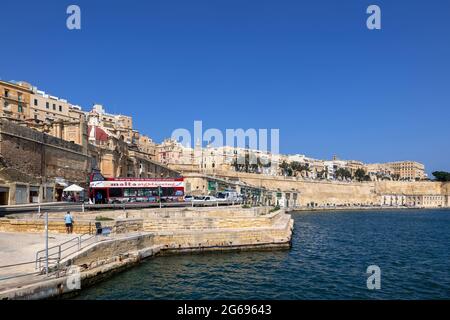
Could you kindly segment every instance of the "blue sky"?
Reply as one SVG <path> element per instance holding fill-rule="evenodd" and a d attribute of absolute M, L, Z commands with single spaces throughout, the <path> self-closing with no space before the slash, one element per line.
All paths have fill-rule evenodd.
<path fill-rule="evenodd" d="M 197 0 L 125 1 L 16 1 L 4 0 L 1 7 L 0 32 L 2 40 L 0 55 L 0 77 L 4 80 L 25 80 L 52 94 L 63 97 L 87 110 L 94 103 L 102 103 L 110 113 L 121 113 L 133 116 L 135 127 L 159 142 L 177 128 L 193 129 L 193 120 L 202 120 L 204 128 L 280 128 L 280 150 L 284 153 L 299 153 L 318 158 L 329 159 L 335 154 L 342 158 L 373 162 L 409 159 L 424 162 L 428 171 L 450 169 L 450 2 L 445 0 L 383 1 L 336 0 L 296 1 Z M 66 7 L 71 4 L 80 5 L 82 14 L 82 30 L 72 32 L 66 28 Z M 366 8 L 371 4 L 380 5 L 382 13 L 382 30 L 371 31 L 366 28 Z"/>

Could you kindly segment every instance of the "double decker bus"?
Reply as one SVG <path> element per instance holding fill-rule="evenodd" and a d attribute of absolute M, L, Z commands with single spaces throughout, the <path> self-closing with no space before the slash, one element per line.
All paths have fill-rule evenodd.
<path fill-rule="evenodd" d="M 114 203 L 137 202 L 168 202 L 183 201 L 184 193 L 184 177 L 174 178 L 106 178 L 98 172 L 93 172 L 90 176 L 90 180 L 89 197 L 93 202 L 107 204 Z"/>

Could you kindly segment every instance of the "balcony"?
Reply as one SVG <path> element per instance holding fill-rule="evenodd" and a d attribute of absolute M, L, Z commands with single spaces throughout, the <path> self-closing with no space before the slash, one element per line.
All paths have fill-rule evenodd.
<path fill-rule="evenodd" d="M 1 95 L 0 97 L 2 100 L 10 102 L 11 101 L 15 103 L 13 104 L 17 104 L 20 103 L 24 106 L 28 105 L 30 103 L 25 102 L 23 99 L 19 99 L 17 96 L 13 96 L 7 95 L 9 96 Z"/>

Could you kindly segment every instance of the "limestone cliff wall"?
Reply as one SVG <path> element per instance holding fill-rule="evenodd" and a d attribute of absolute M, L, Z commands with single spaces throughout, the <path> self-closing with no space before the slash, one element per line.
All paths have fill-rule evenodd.
<path fill-rule="evenodd" d="M 450 183 L 444 183 L 428 181 L 409 182 L 389 181 L 370 182 L 354 183 L 331 181 L 309 181 L 291 177 L 279 177 L 242 173 L 227 173 L 217 174 L 225 178 L 241 181 L 253 186 L 263 187 L 269 190 L 288 193 L 290 192 L 299 194 L 299 205 L 305 205 L 312 202 L 322 205 L 333 204 L 337 205 L 350 204 L 350 205 L 357 204 L 376 205 L 381 203 L 382 195 L 407 195 L 412 196 L 439 195 L 450 196 Z M 447 206 L 450 204 L 447 199 Z M 198 182 L 193 180 L 193 184 Z"/>
<path fill-rule="evenodd" d="M 385 194 L 408 195 L 439 195 L 443 194 L 442 183 L 429 181 L 409 182 L 387 181 L 382 181 L 378 182 L 375 182 L 375 190 L 377 194 Z"/>

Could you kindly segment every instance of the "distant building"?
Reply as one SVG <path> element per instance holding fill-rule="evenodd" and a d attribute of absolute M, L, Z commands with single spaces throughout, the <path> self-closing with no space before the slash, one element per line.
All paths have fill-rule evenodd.
<path fill-rule="evenodd" d="M 410 180 L 423 179 L 427 177 L 425 173 L 425 167 L 423 164 L 413 161 L 400 161 L 396 162 L 389 162 L 385 164 L 392 169 L 394 175 L 398 175 L 399 179 Z"/>
<path fill-rule="evenodd" d="M 129 144 L 135 144 L 139 139 L 139 133 L 135 130 L 133 130 L 132 122 L 132 117 L 123 115 L 117 115 L 106 113 L 106 112 L 103 106 L 99 104 L 95 104 L 92 108 L 92 110 L 87 113 L 87 116 L 89 125 L 93 125 L 107 128 L 119 139 Z"/>
<path fill-rule="evenodd" d="M 81 111 L 81 107 L 77 106 L 74 106 L 65 99 L 59 98 L 55 96 L 50 95 L 33 87 L 32 90 L 30 108 L 30 118 L 38 122 L 50 122 L 58 120 L 69 121 L 73 120 L 78 122 L 83 115 Z"/>
<path fill-rule="evenodd" d="M 30 97 L 32 94 L 31 86 L 25 83 L 17 83 L 2 81 L 0 81 L 0 116 L 11 120 L 24 121 L 30 118 Z"/>

